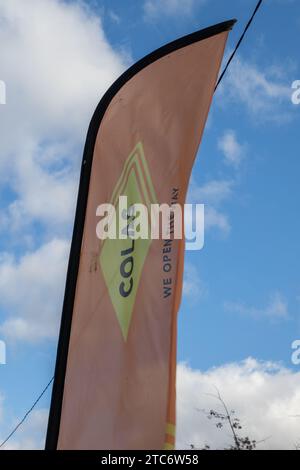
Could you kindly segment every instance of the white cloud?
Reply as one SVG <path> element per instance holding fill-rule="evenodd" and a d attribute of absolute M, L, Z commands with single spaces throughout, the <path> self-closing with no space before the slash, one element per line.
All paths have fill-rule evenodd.
<path fill-rule="evenodd" d="M 198 301 L 200 297 L 204 295 L 206 290 L 203 282 L 200 277 L 196 266 L 189 262 L 186 262 L 184 268 L 183 294 L 188 300 L 193 301 Z"/>
<path fill-rule="evenodd" d="M 144 4 L 144 10 L 146 19 L 154 19 L 158 18 L 162 15 L 171 16 L 176 16 L 178 15 L 183 16 L 187 16 L 191 14 L 196 6 L 205 3 L 206 0 L 198 0 L 197 2 L 194 0 L 146 0 Z"/>
<path fill-rule="evenodd" d="M 218 147 L 220 151 L 224 154 L 225 161 L 228 165 L 232 165 L 233 167 L 238 168 L 240 164 L 244 157 L 245 151 L 244 146 L 239 143 L 236 135 L 235 131 L 231 130 L 226 130 L 218 142 Z"/>
<path fill-rule="evenodd" d="M 65 283 L 65 276 L 69 247 L 69 243 L 63 240 L 54 239 L 33 252 L 25 254 L 19 261 L 8 255 L 2 255 L 0 262 L 0 305 L 3 311 L 7 313 L 6 318 L 0 328 L 1 335 L 14 340 L 35 341 L 57 337 L 58 327 L 62 305 L 62 299 Z"/>
<path fill-rule="evenodd" d="M 210 445 L 212 449 L 224 449 L 232 444 L 230 430 L 225 427 L 221 430 L 216 428 L 213 421 L 209 420 L 203 411 L 215 410 L 223 413 L 222 406 L 214 396 L 218 390 L 230 410 L 234 410 L 243 427 L 241 434 L 261 442 L 257 448 L 267 450 L 276 449 L 281 450 L 288 449 L 293 450 L 295 445 L 300 439 L 300 423 L 299 419 L 300 401 L 300 372 L 294 372 L 275 363 L 269 362 L 259 362 L 251 357 L 239 363 L 233 363 L 203 371 L 193 369 L 185 364 L 179 364 L 177 371 L 177 449 L 189 449 L 191 444 L 201 448 L 206 444 Z M 5 449 L 43 449 L 47 423 L 48 410 L 40 409 L 33 412 L 11 440 L 6 445 Z M 11 428 L 20 420 L 16 419 Z"/>
<path fill-rule="evenodd" d="M 108 13 L 108 15 L 111 21 L 116 24 L 119 25 L 121 23 L 121 19 L 119 15 L 115 12 L 113 10 L 109 10 Z"/>
<path fill-rule="evenodd" d="M 189 193 L 189 198 L 194 201 L 195 200 L 206 204 L 210 204 L 217 205 L 223 202 L 229 198 L 232 194 L 232 190 L 233 182 L 226 180 L 211 180 L 204 184 L 205 185 L 198 186 L 193 182 L 192 182 Z"/>
<path fill-rule="evenodd" d="M 211 180 L 202 185 L 198 185 L 195 181 L 192 180 L 189 190 L 188 197 L 188 202 L 194 204 L 198 203 L 201 204 L 205 204 L 205 230 L 213 229 L 217 229 L 222 233 L 226 235 L 230 232 L 231 228 L 228 216 L 220 208 L 221 204 L 227 201 L 232 195 L 234 182 L 230 180 Z"/>
<path fill-rule="evenodd" d="M 293 450 L 295 444 L 300 440 L 300 420 L 293 416 L 299 415 L 300 405 L 300 373 L 293 372 L 277 364 L 261 362 L 250 358 L 240 363 L 233 363 L 211 369 L 205 372 L 194 370 L 184 364 L 178 365 L 178 376 L 177 403 L 178 415 L 177 422 L 178 426 L 177 443 L 177 448 L 188 449 L 190 444 L 201 447 L 208 443 L 214 449 L 223 449 L 232 444 L 230 430 L 226 429 L 218 430 L 201 410 L 209 411 L 212 409 L 223 412 L 218 400 L 210 395 L 216 394 L 216 387 L 230 410 L 235 410 L 237 415 L 241 420 L 243 428 L 242 434 L 258 441 L 267 440 L 259 445 L 258 449 L 288 449 Z"/>
<path fill-rule="evenodd" d="M 52 233 L 55 233 L 55 229 L 59 226 L 68 224 L 74 218 L 74 208 L 78 183 L 77 182 L 77 170 L 68 168 L 58 171 L 48 171 L 43 168 L 43 163 L 49 154 L 51 158 L 51 148 L 43 149 L 37 147 L 34 149 L 27 149 L 25 143 L 22 156 L 16 163 L 10 183 L 12 188 L 18 195 L 17 199 L 9 203 L 9 205 L 2 215 L 0 221 L 0 229 L 12 230 L 15 233 L 30 225 L 31 221 L 37 221 L 51 228 Z M 62 152 L 62 146 L 57 150 Z M 53 158 L 59 158 L 55 154 Z"/>
<path fill-rule="evenodd" d="M 220 87 L 220 93 L 217 97 L 218 101 L 223 103 L 229 100 L 244 105 L 251 115 L 260 120 L 278 121 L 279 122 L 290 119 L 290 115 L 289 111 L 291 96 L 290 81 L 286 75 L 286 71 L 281 67 L 272 67 L 261 69 L 255 64 L 246 61 L 237 55 L 229 68 L 222 85 Z"/>
<path fill-rule="evenodd" d="M 288 305 L 286 300 L 280 292 L 276 292 L 271 295 L 268 303 L 264 308 L 260 308 L 246 305 L 242 303 L 236 302 L 225 302 L 225 309 L 230 312 L 252 317 L 257 318 L 267 318 L 275 320 L 281 320 L 289 318 Z"/>
<path fill-rule="evenodd" d="M 220 211 L 212 207 L 207 207 L 206 205 L 205 210 L 205 228 L 208 230 L 213 228 L 218 230 L 225 235 L 229 234 L 231 230 L 231 225 L 228 216 Z"/>
<path fill-rule="evenodd" d="M 47 409 L 36 409 L 38 410 L 33 410 L 25 422 L 18 430 L 14 436 L 3 446 L 2 450 L 44 450 L 44 445 L 48 419 L 48 413 L 49 413 Z M 12 423 L 11 427 L 14 428 L 18 423 L 20 419 L 16 419 L 14 423 Z M 5 439 L 3 435 L 0 440 Z"/>
<path fill-rule="evenodd" d="M 0 119 L 1 134 L 0 151 L 0 183 L 9 185 L 15 196 L 2 217 L 2 225 L 9 223 L 16 227 L 20 227 L 24 221 L 38 220 L 50 228 L 59 224 L 68 224 L 72 220 L 79 166 L 84 141 L 90 118 L 100 98 L 115 78 L 123 71 L 125 64 L 124 57 L 112 49 L 105 36 L 100 19 L 92 14 L 83 2 L 67 3 L 57 0 L 0 0 L 0 16 L 1 20 L 0 41 L 3 46 L 0 51 L 1 75 L 7 86 L 7 104 L 1 108 Z"/>

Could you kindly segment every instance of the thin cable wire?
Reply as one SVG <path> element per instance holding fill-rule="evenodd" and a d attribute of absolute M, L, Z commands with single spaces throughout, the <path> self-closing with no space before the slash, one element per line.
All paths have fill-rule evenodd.
<path fill-rule="evenodd" d="M 254 19 L 258 11 L 262 4 L 263 0 L 259 0 L 258 4 L 257 4 L 255 9 L 243 32 L 238 42 L 225 67 L 223 71 L 220 76 L 215 88 L 215 92 L 216 91 L 223 78 L 226 73 L 228 68 L 234 57 L 242 42 L 244 38 L 246 33 Z"/>
<path fill-rule="evenodd" d="M 261 5 L 263 0 L 260 0 L 257 5 L 240 38 L 224 69 L 220 76 L 215 88 L 216 91 L 225 74 L 236 53 L 242 42 L 248 29 L 253 21 L 255 16 L 259 9 Z M 53 376 L 50 381 L 44 389 L 31 407 L 26 413 L 22 419 L 15 427 L 5 440 L 0 444 L 1 449 L 10 439 L 16 432 L 25 421 L 29 415 L 33 410 L 49 388 L 55 378 Z"/>
<path fill-rule="evenodd" d="M 15 433 L 24 422 L 35 407 L 41 399 L 48 389 L 52 383 L 54 379 L 54 377 L 52 377 L 52 378 L 45 388 L 44 389 L 31 407 L 26 413 L 22 419 L 15 427 L 7 437 L 0 445 L 0 448 L 2 448 Z"/>

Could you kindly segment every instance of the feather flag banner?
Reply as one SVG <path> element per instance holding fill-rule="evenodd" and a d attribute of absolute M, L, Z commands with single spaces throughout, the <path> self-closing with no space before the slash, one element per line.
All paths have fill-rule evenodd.
<path fill-rule="evenodd" d="M 137 62 L 116 81 L 104 96 L 96 109 L 89 128 L 84 153 L 73 236 L 70 255 L 46 444 L 46 449 L 97 449 L 124 450 L 173 449 L 175 445 L 176 415 L 176 365 L 177 317 L 181 296 L 184 259 L 184 236 L 180 239 L 116 237 L 99 240 L 97 233 L 99 204 L 110 204 L 119 209 L 121 197 L 127 196 L 129 207 L 135 204 L 142 204 L 150 211 L 153 204 L 184 205 L 191 172 L 207 119 L 229 31 L 234 24 L 232 20 L 198 31 L 166 45 Z"/>

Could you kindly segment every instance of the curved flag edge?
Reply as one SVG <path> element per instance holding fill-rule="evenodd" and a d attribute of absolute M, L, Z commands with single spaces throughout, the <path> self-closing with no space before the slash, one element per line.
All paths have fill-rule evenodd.
<path fill-rule="evenodd" d="M 54 379 L 45 446 L 45 450 L 56 450 L 59 434 L 66 370 L 74 304 L 81 249 L 89 190 L 89 187 L 95 144 L 101 122 L 110 103 L 114 97 L 126 83 L 138 73 L 149 65 L 169 54 L 192 44 L 232 29 L 237 20 L 232 19 L 189 34 L 164 45 L 142 58 L 125 71 L 111 86 L 103 96 L 98 105 L 91 120 L 88 130 L 83 154 L 73 232 L 66 279 L 63 305 L 57 352 Z"/>

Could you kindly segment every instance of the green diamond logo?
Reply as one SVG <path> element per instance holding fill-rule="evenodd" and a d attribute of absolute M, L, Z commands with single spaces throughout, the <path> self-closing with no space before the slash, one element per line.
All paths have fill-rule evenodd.
<path fill-rule="evenodd" d="M 99 258 L 100 264 L 112 304 L 125 341 L 127 339 L 140 280 L 145 262 L 152 241 L 149 236 L 147 239 L 140 239 L 134 240 L 130 238 L 122 239 L 105 239 L 102 246 Z M 128 207 L 138 203 L 146 206 L 150 215 L 150 205 L 158 202 L 157 200 L 144 153 L 143 146 L 140 141 L 126 160 L 122 173 L 112 194 L 111 203 L 115 206 L 117 234 L 119 230 L 119 223 L 118 219 L 119 209 L 119 196 L 126 196 Z"/>

